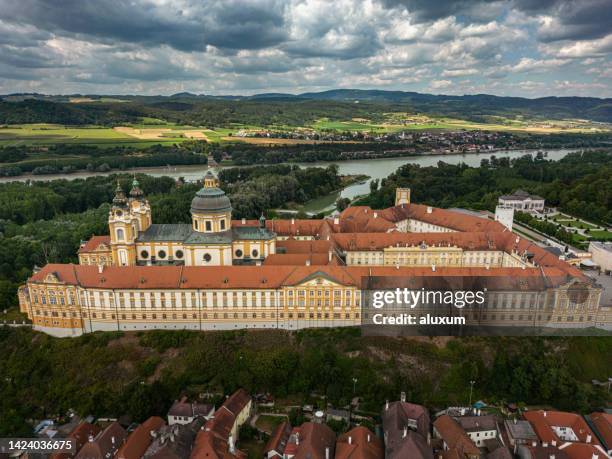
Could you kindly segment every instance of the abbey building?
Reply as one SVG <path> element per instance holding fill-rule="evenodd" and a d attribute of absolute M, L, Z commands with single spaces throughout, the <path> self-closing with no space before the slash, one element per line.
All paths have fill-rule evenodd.
<path fill-rule="evenodd" d="M 57 336 L 74 336 L 97 330 L 188 329 L 203 330 L 250 328 L 300 329 L 309 327 L 352 326 L 363 323 L 365 290 L 373 279 L 401 278 L 423 284 L 435 279 L 477 278 L 488 290 L 487 303 L 475 310 L 466 309 L 465 314 L 476 323 L 505 326 L 608 327 L 612 324 L 611 308 L 599 306 L 602 289 L 579 270 L 544 249 L 510 231 L 497 221 L 412 203 L 409 188 L 397 189 L 395 206 L 378 211 L 364 206 L 349 207 L 336 217 L 317 220 L 266 220 L 263 216 L 257 220 L 233 220 L 231 202 L 219 186 L 217 177 L 210 171 L 205 175 L 204 184 L 191 201 L 191 224 L 156 224 L 151 219 L 151 207 L 135 179 L 128 194 L 118 186 L 109 215 L 109 236 L 94 236 L 79 248 L 79 264 L 49 264 L 34 274 L 19 290 L 20 309 L 32 320 L 35 329 Z"/>

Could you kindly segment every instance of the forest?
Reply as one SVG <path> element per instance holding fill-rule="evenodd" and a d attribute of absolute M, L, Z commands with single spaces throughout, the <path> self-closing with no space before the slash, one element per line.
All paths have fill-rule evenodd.
<path fill-rule="evenodd" d="M 71 407 L 80 414 L 107 417 L 129 416 L 133 421 L 141 421 L 152 415 L 164 416 L 170 404 L 182 394 L 193 396 L 203 392 L 229 393 L 241 386 L 251 393 L 269 393 L 278 399 L 321 406 L 327 401 L 339 408 L 348 403 L 354 394 L 361 398 L 360 411 L 377 416 L 386 399 L 396 400 L 402 390 L 406 392 L 408 400 L 425 405 L 433 411 L 467 403 L 470 379 L 476 381 L 473 397 L 491 404 L 509 402 L 543 405 L 586 413 L 605 404 L 608 395 L 605 388 L 590 385 L 590 379 L 606 380 L 609 368 L 610 337 L 539 338 L 535 337 L 507 338 L 501 337 L 424 340 L 361 336 L 359 328 L 328 329 L 288 332 L 279 330 L 219 332 L 159 331 L 135 333 L 97 333 L 69 339 L 58 339 L 26 329 L 11 329 L 0 327 L 0 393 L 0 436 L 29 436 L 32 430 L 26 419 L 40 419 L 63 414 Z M 353 377 L 357 380 L 353 394 Z"/>
<path fill-rule="evenodd" d="M 422 167 L 412 164 L 403 165 L 397 171 L 381 181 L 380 188 L 359 202 L 379 209 L 393 205 L 396 187 L 410 187 L 412 195 L 417 202 L 445 208 L 459 207 L 494 211 L 499 195 L 510 193 L 520 188 L 545 198 L 548 206 L 555 206 L 567 213 L 608 226 L 612 223 L 612 150 L 603 150 L 571 153 L 558 161 L 547 160 L 543 155 L 527 155 L 514 159 L 493 157 L 482 160 L 480 167 L 470 167 L 464 164 L 452 165 L 440 161 L 436 167 Z"/>

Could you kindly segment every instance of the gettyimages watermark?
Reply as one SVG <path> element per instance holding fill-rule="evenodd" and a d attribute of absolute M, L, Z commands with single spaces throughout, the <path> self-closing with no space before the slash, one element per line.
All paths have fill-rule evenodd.
<path fill-rule="evenodd" d="M 422 315 L 411 313 L 418 307 L 427 307 L 440 305 L 444 307 L 451 306 L 461 309 L 467 306 L 481 305 L 485 303 L 486 290 L 476 292 L 459 290 L 455 291 L 427 290 L 423 288 L 419 290 L 402 289 L 398 287 L 394 290 L 380 290 L 372 291 L 372 307 L 381 311 L 373 314 L 372 321 L 374 325 L 465 325 L 466 321 L 465 317 L 461 316 L 427 314 Z M 409 309 L 411 312 L 401 312 Z M 386 307 L 388 311 L 382 311 Z"/>
<path fill-rule="evenodd" d="M 591 286 L 579 284 L 567 284 L 564 279 L 547 279 L 537 276 L 512 277 L 491 275 L 487 276 L 421 276 L 407 277 L 397 276 L 363 277 L 362 282 L 362 313 L 361 322 L 364 335 L 387 336 L 473 336 L 492 335 L 498 336 L 559 335 L 593 335 L 612 334 L 608 322 L 603 315 L 598 303 L 600 292 Z"/>

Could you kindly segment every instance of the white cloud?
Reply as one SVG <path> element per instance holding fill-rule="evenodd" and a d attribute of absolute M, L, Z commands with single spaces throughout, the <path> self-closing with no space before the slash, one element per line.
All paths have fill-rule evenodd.
<path fill-rule="evenodd" d="M 464 69 L 447 69 L 443 71 L 442 70 L 441 76 L 444 77 L 460 77 L 479 74 L 478 73 L 480 72 L 476 69 L 472 68 L 468 68 Z"/>

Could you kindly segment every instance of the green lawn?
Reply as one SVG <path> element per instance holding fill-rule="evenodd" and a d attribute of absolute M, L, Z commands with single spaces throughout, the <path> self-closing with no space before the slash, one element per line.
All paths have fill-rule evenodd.
<path fill-rule="evenodd" d="M 611 241 L 612 239 L 612 233 L 608 231 L 604 230 L 590 230 L 588 234 L 593 240 L 598 240 Z"/>

